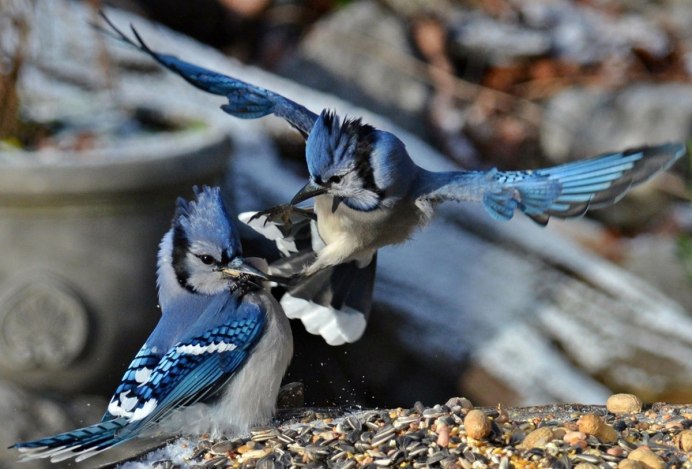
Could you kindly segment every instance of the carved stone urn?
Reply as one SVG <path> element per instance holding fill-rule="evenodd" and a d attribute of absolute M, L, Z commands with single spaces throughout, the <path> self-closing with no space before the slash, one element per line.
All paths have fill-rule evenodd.
<path fill-rule="evenodd" d="M 95 150 L 70 154 L 52 153 L 0 155 L 0 377 L 36 389 L 64 392 L 111 392 L 124 370 L 159 318 L 155 281 L 156 255 L 160 239 L 168 228 L 177 196 L 189 196 L 193 185 L 213 182 L 222 176 L 230 153 L 229 141 L 222 131 L 209 127 L 144 138 L 123 148 Z"/>

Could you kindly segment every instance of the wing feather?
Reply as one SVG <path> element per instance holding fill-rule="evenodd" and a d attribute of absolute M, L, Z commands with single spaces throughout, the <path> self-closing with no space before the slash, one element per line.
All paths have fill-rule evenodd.
<path fill-rule="evenodd" d="M 273 114 L 284 119 L 295 128 L 306 138 L 310 132 L 318 116 L 303 106 L 279 94 L 226 75 L 204 68 L 182 60 L 173 55 L 159 53 L 149 48 L 134 27 L 131 26 L 134 40 L 122 32 L 102 11 L 101 16 L 112 30 L 102 30 L 109 35 L 134 47 L 150 56 L 161 65 L 179 75 L 190 84 L 204 91 L 214 94 L 224 96 L 228 99 L 228 103 L 221 106 L 222 110 L 236 117 L 246 119 L 254 119 Z"/>
<path fill-rule="evenodd" d="M 211 328 L 199 335 L 177 343 L 162 357 L 147 381 L 134 387 L 127 387 L 123 392 L 115 394 L 112 401 L 127 409 L 123 416 L 130 420 L 130 425 L 120 433 L 131 432 L 150 426 L 166 417 L 172 410 L 192 404 L 223 386 L 243 363 L 260 336 L 265 322 L 265 314 L 258 305 L 242 303 L 235 312 L 228 315 L 229 319 L 225 324 Z M 134 405 L 123 406 L 123 399 L 135 399 Z"/>
<path fill-rule="evenodd" d="M 661 145 L 640 147 L 621 152 L 604 154 L 590 159 L 533 171 L 461 171 L 438 173 L 424 172 L 421 192 L 417 198 L 434 202 L 450 200 L 461 201 L 480 201 L 494 218 L 507 221 L 513 217 L 515 210 L 519 209 L 538 223 L 545 224 L 551 216 L 564 218 L 584 215 L 587 210 L 601 208 L 616 203 L 634 186 L 669 168 L 686 153 L 686 147 L 680 143 L 669 143 Z"/>

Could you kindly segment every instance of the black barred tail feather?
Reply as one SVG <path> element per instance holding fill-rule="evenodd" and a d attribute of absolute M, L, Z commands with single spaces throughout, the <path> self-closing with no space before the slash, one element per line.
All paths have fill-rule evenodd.
<path fill-rule="evenodd" d="M 118 418 L 54 436 L 27 442 L 17 443 L 11 447 L 17 449 L 22 455 L 21 461 L 49 458 L 53 462 L 57 462 L 72 458 L 79 461 L 89 458 L 111 447 L 129 440 L 135 436 L 131 432 L 122 430 L 128 425 L 128 420 L 124 418 Z"/>
<path fill-rule="evenodd" d="M 300 319 L 307 331 L 315 335 L 321 335 L 329 345 L 341 345 L 354 342 L 361 338 L 365 330 L 371 309 L 376 269 L 376 253 L 366 266 L 359 266 L 356 261 L 348 262 L 328 267 L 308 277 L 301 277 L 288 286 L 280 301 L 287 316 L 292 319 Z M 299 254 L 271 263 L 270 272 L 289 277 L 291 272 L 301 271 L 305 264 L 304 260 L 312 256 Z"/>

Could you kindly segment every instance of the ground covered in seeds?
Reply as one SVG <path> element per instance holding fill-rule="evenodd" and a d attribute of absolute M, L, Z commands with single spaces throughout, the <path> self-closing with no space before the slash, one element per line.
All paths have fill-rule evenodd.
<path fill-rule="evenodd" d="M 610 412 L 604 406 L 564 405 L 515 408 L 474 408 L 468 400 L 454 397 L 445 404 L 427 408 L 418 403 L 412 409 L 364 410 L 305 409 L 282 413 L 277 426 L 258 429 L 241 438 L 216 440 L 178 440 L 183 450 L 179 459 L 148 459 L 150 467 L 166 469 L 189 467 L 249 468 L 318 467 L 350 468 L 403 467 L 482 468 L 486 467 L 513 468 L 574 468 L 584 469 L 597 467 L 638 468 L 692 468 L 692 405 L 655 404 L 642 410 Z"/>

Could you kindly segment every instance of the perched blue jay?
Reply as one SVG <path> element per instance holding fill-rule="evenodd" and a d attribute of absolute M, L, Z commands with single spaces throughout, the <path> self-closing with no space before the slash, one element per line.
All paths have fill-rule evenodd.
<path fill-rule="evenodd" d="M 240 118 L 251 119 L 273 114 L 284 119 L 306 138 L 306 158 L 310 179 L 288 204 L 254 214 L 241 214 L 240 219 L 274 241 L 287 258 L 272 267 L 272 273 L 294 277 L 281 303 L 288 316 L 301 318 L 308 331 L 323 335 L 330 344 L 353 342 L 363 334 L 370 307 L 377 249 L 386 245 L 400 243 L 410 238 L 414 231 L 429 221 L 437 204 L 448 200 L 481 202 L 491 217 L 500 220 L 510 220 L 518 209 L 543 226 L 551 216 L 563 218 L 581 216 L 588 210 L 608 206 L 618 201 L 633 186 L 668 168 L 687 151 L 683 144 L 672 143 L 605 154 L 586 160 L 531 171 L 465 171 L 431 172 L 416 165 L 408 154 L 402 141 L 391 133 L 377 129 L 356 119 L 341 119 L 333 112 L 324 110 L 319 115 L 276 93 L 151 50 L 133 28 L 137 42 L 130 39 L 109 22 L 120 39 L 140 49 L 196 87 L 227 98 L 228 103 L 221 106 L 222 111 Z M 314 197 L 314 211 L 296 209 L 293 205 Z"/>
<path fill-rule="evenodd" d="M 74 458 L 79 461 L 145 433 L 154 432 L 222 434 L 246 432 L 252 425 L 268 423 L 273 413 L 282 378 L 292 355 L 292 338 L 288 320 L 278 303 L 260 284 L 266 276 L 242 257 L 239 238 L 225 208 L 218 188 L 205 187 L 196 191 L 196 200 L 188 202 L 179 198 L 171 229 L 162 238 L 158 258 L 158 289 L 162 318 L 132 362 L 116 390 L 100 423 L 50 437 L 14 445 L 26 459 L 49 458 L 54 462 Z"/>

